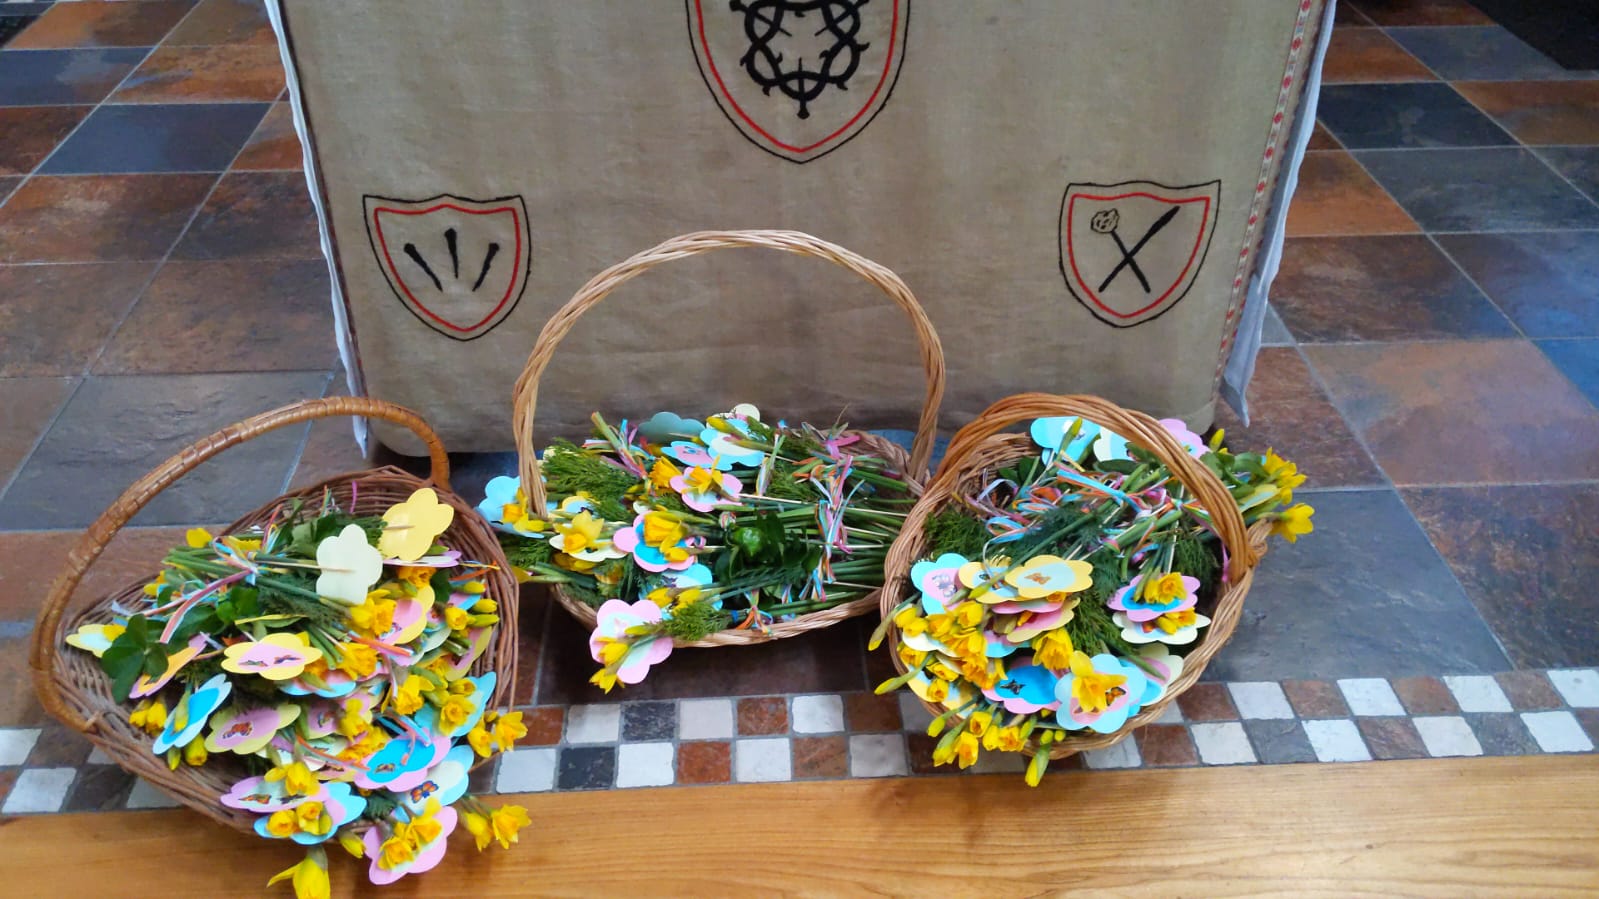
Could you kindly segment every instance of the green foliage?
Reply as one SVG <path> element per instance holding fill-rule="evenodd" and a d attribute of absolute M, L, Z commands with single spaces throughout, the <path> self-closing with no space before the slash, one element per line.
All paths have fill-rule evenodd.
<path fill-rule="evenodd" d="M 295 625 L 297 629 L 312 627 L 323 630 L 340 631 L 344 626 L 343 615 L 337 610 L 326 605 L 319 601 L 294 594 L 272 590 L 263 590 L 260 595 L 259 602 L 261 614 L 298 616 L 302 620 Z"/>
<path fill-rule="evenodd" d="M 1173 545 L 1173 569 L 1185 575 L 1197 578 L 1204 584 L 1211 584 L 1219 573 L 1220 567 L 1220 560 L 1214 546 L 1200 535 L 1208 532 L 1186 533 L 1177 539 Z"/>
<path fill-rule="evenodd" d="M 555 441 L 545 452 L 541 460 L 541 466 L 550 495 L 564 497 L 583 492 L 589 496 L 597 514 L 610 521 L 631 521 L 633 517 L 626 495 L 641 482 L 636 476 L 596 455 L 588 453 L 566 441 Z"/>
<path fill-rule="evenodd" d="M 127 702 L 133 685 L 140 675 L 158 676 L 166 670 L 172 645 L 160 643 L 160 629 L 143 615 L 130 616 L 123 633 L 116 638 L 102 655 L 99 661 L 102 668 L 112 680 L 113 694 L 118 702 Z"/>
<path fill-rule="evenodd" d="M 817 498 L 815 488 L 795 478 L 796 464 L 777 459 L 773 464 L 771 477 L 765 495 L 780 499 L 800 501 L 813 501 Z"/>
<path fill-rule="evenodd" d="M 353 524 L 361 527 L 371 545 L 376 545 L 386 526 L 382 518 L 374 516 L 355 516 L 333 510 L 328 514 L 306 521 L 299 522 L 288 528 L 289 543 L 286 549 L 279 551 L 285 554 L 302 558 L 315 558 L 317 547 L 325 538 L 339 534 L 346 526 Z M 298 515 L 298 510 L 290 514 Z"/>
<path fill-rule="evenodd" d="M 716 583 L 736 582 L 762 570 L 812 570 L 820 563 L 821 549 L 808 541 L 809 530 L 804 528 L 786 529 L 780 515 L 761 513 L 739 516 L 724 536 L 725 550 L 717 555 L 714 572 Z"/>
<path fill-rule="evenodd" d="M 1072 619 L 1064 627 L 1075 648 L 1090 655 L 1106 652 L 1126 658 L 1136 657 L 1138 650 L 1121 637 L 1121 629 L 1116 625 L 1106 604 L 1111 595 L 1123 586 L 1120 575 L 1118 556 L 1110 551 L 1100 551 L 1087 559 L 1093 566 L 1091 587 L 1079 594 L 1080 598 Z"/>
<path fill-rule="evenodd" d="M 547 540 L 530 538 L 502 532 L 496 532 L 499 543 L 508 561 L 513 567 L 525 570 L 550 564 L 554 554 L 554 550 Z"/>
<path fill-rule="evenodd" d="M 731 622 L 731 616 L 726 612 L 715 608 L 711 602 L 701 601 L 677 606 L 672 611 L 672 616 L 663 623 L 663 629 L 675 640 L 690 642 L 698 640 L 728 627 Z"/>
<path fill-rule="evenodd" d="M 955 553 L 970 559 L 980 558 L 984 548 L 991 536 L 985 524 L 971 515 L 958 509 L 947 508 L 936 513 L 925 522 L 923 530 L 927 546 L 926 555 L 933 559 L 945 553 Z"/>

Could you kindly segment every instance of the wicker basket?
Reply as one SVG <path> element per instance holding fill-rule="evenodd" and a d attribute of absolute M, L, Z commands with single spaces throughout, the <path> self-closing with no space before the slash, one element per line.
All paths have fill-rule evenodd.
<path fill-rule="evenodd" d="M 267 523 L 280 503 L 300 497 L 315 505 L 328 489 L 342 508 L 375 516 L 424 486 L 432 486 L 457 514 L 439 541 L 462 552 L 465 558 L 499 566 L 484 573 L 488 596 L 499 603 L 501 621 L 494 641 L 472 666 L 474 676 L 493 670 L 499 676 L 494 701 L 501 703 L 514 687 L 517 650 L 517 585 L 493 532 L 468 504 L 448 491 L 448 460 L 438 437 L 415 412 L 368 398 L 340 397 L 297 403 L 258 415 L 222 430 L 182 450 L 126 490 L 88 529 L 68 555 L 67 568 L 55 581 L 40 612 L 32 637 L 30 661 L 39 700 L 48 713 L 80 732 L 127 771 L 145 779 L 176 800 L 217 821 L 250 833 L 258 815 L 225 807 L 217 800 L 248 772 L 242 757 L 218 754 L 200 768 L 181 765 L 173 771 L 151 749 L 152 737 L 129 723 L 129 707 L 113 698 L 110 680 L 88 652 L 62 652 L 64 636 L 83 624 L 111 622 L 114 605 L 139 598 L 154 574 L 69 615 L 67 607 L 77 584 L 114 535 L 161 491 L 221 451 L 276 428 L 323 417 L 353 415 L 380 418 L 409 428 L 425 442 L 433 466 L 427 482 L 392 466 L 338 476 L 279 498 L 226 527 L 224 535 Z"/>
<path fill-rule="evenodd" d="M 748 247 L 771 249 L 822 259 L 847 269 L 880 289 L 907 313 L 915 332 L 926 377 L 926 392 L 910 454 L 882 436 L 852 430 L 863 449 L 900 467 L 912 495 L 919 493 L 921 481 L 925 478 L 936 433 L 936 417 L 944 386 L 944 365 L 940 342 L 922 307 L 902 280 L 891 271 L 848 250 L 803 233 L 787 231 L 711 231 L 678 236 L 598 273 L 550 318 L 542 330 L 515 388 L 514 424 L 521 479 L 535 515 L 547 517 L 547 500 L 535 447 L 533 429 L 540 379 L 560 341 L 572 328 L 579 317 L 621 285 L 660 264 L 724 248 Z M 743 629 L 722 631 L 679 646 L 710 647 L 752 644 L 790 637 L 869 612 L 878 605 L 878 590 L 860 599 L 772 624 L 765 632 Z M 597 611 L 557 586 L 553 591 L 558 603 L 590 630 L 596 625 Z"/>
<path fill-rule="evenodd" d="M 908 575 L 913 564 L 925 555 L 924 523 L 943 506 L 980 489 L 989 472 L 1037 455 L 1038 447 L 1027 434 L 1001 433 L 1007 428 L 1043 416 L 1076 416 L 1107 428 L 1156 455 L 1195 498 L 1197 506 L 1209 511 L 1228 560 L 1226 579 L 1214 601 L 1214 608 L 1202 608 L 1212 621 L 1185 657 L 1182 671 L 1158 701 L 1146 706 L 1115 733 L 1073 732 L 1051 745 L 1050 758 L 1061 758 L 1077 752 L 1105 748 L 1119 742 L 1135 728 L 1157 719 L 1177 696 L 1198 681 L 1208 663 L 1233 633 L 1272 525 L 1264 520 L 1248 528 L 1224 484 L 1151 417 L 1093 396 L 1061 396 L 1035 393 L 1012 396 L 996 402 L 954 436 L 938 472 L 913 508 L 885 560 L 885 585 L 879 605 L 885 618 L 912 589 Z M 898 653 L 898 630 L 888 627 L 888 652 L 901 674 L 907 670 Z M 944 713 L 946 709 L 922 702 L 935 717 Z M 1037 745 L 1030 740 L 1027 751 L 1036 751 Z"/>

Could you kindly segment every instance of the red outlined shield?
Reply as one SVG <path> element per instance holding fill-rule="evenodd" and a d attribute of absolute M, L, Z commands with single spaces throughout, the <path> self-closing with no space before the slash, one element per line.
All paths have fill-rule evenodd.
<path fill-rule="evenodd" d="M 443 194 L 426 199 L 408 200 L 368 195 L 364 197 L 365 220 L 375 260 L 396 297 L 423 323 L 442 334 L 458 340 L 470 340 L 489 332 L 513 310 L 526 285 L 530 261 L 528 220 L 525 203 L 519 195 L 479 200 Z"/>
<path fill-rule="evenodd" d="M 769 153 L 800 164 L 826 155 L 859 134 L 877 115 L 892 93 L 905 53 L 910 0 L 685 0 L 690 41 L 703 79 L 725 116 L 749 141 Z"/>
<path fill-rule="evenodd" d="M 1221 181 L 1175 187 L 1148 181 L 1129 181 L 1116 184 L 1071 183 L 1063 196 L 1059 224 L 1060 266 L 1069 291 L 1100 320 L 1117 327 L 1130 327 L 1155 318 L 1172 308 L 1189 290 L 1203 264 L 1215 226 Z"/>

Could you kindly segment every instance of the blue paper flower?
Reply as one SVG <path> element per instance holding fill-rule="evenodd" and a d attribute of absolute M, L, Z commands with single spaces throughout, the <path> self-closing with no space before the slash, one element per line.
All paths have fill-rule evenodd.
<path fill-rule="evenodd" d="M 1062 445 L 1068 432 L 1080 419 L 1076 417 L 1047 417 L 1034 420 L 1030 428 L 1031 438 L 1049 454 L 1063 455 L 1079 462 L 1102 429 L 1096 424 L 1083 420 L 1076 436 L 1068 443 Z"/>
<path fill-rule="evenodd" d="M 949 601 L 963 588 L 958 578 L 958 570 L 970 560 L 956 553 L 945 553 L 936 559 L 919 561 L 912 566 L 911 577 L 916 587 L 922 591 L 922 608 L 928 614 L 939 614 L 946 612 Z"/>
<path fill-rule="evenodd" d="M 704 430 L 704 424 L 696 420 L 683 418 L 671 412 L 661 411 L 640 424 L 638 430 L 640 436 L 652 443 L 665 444 L 675 440 L 690 438 Z"/>
<path fill-rule="evenodd" d="M 186 697 L 167 719 L 166 726 L 153 742 L 152 751 L 156 754 L 163 754 L 172 748 L 185 746 L 199 735 L 204 728 L 211 714 L 221 707 L 231 692 L 231 684 L 223 674 L 218 674 Z M 185 714 L 180 714 L 179 709 L 186 703 L 187 708 Z M 180 729 L 176 727 L 180 719 L 184 719 L 184 726 Z"/>

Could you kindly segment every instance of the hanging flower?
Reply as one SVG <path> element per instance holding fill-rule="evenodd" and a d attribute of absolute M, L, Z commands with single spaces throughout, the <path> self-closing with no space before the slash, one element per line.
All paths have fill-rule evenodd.
<path fill-rule="evenodd" d="M 1179 442 L 1190 455 L 1199 459 L 1211 451 L 1200 435 L 1190 430 L 1182 420 L 1174 418 L 1160 419 L 1158 423 Z"/>
<path fill-rule="evenodd" d="M 642 568 L 655 574 L 669 570 L 686 570 L 695 564 L 695 558 L 690 549 L 688 530 L 680 520 L 670 514 L 659 512 L 648 512 L 637 517 L 632 526 L 617 531 L 612 540 L 618 550 L 632 553 L 635 562 Z"/>
<path fill-rule="evenodd" d="M 454 507 L 440 503 L 435 490 L 425 487 L 417 490 L 406 500 L 389 508 L 382 516 L 387 526 L 379 540 L 378 549 L 389 557 L 405 561 L 413 561 L 421 558 L 453 521 Z"/>
<path fill-rule="evenodd" d="M 383 574 L 383 553 L 371 546 L 364 531 L 358 525 L 348 524 L 336 535 L 325 538 L 317 545 L 316 560 L 322 571 L 317 581 L 316 591 L 319 595 L 354 605 L 364 601 L 369 590 Z"/>
<path fill-rule="evenodd" d="M 1140 710 L 1148 686 L 1146 677 L 1138 667 L 1108 654 L 1103 653 L 1090 657 L 1080 651 L 1073 654 L 1069 672 L 1062 676 L 1054 693 L 1061 704 L 1058 722 L 1069 729 L 1090 729 L 1098 733 L 1112 733 L 1121 728 L 1129 717 Z"/>
<path fill-rule="evenodd" d="M 445 854 L 446 840 L 459 822 L 455 809 L 430 800 L 425 807 L 425 812 L 396 823 L 387 839 L 378 827 L 370 828 L 362 838 L 370 862 L 369 878 L 376 886 L 391 883 L 406 875 L 423 873 L 435 867 Z"/>
<path fill-rule="evenodd" d="M 1278 514 L 1272 528 L 1274 534 L 1283 538 L 1290 543 L 1295 543 L 1299 537 L 1312 532 L 1314 528 L 1311 520 L 1314 510 L 1309 504 L 1300 503 L 1292 506 Z"/>
<path fill-rule="evenodd" d="M 1190 609 L 1167 612 L 1147 621 L 1131 621 L 1126 612 L 1117 612 L 1112 615 L 1113 622 L 1122 628 L 1122 637 L 1130 643 L 1139 644 L 1158 642 L 1170 645 L 1187 645 L 1198 639 L 1199 630 L 1210 623 L 1210 619 Z"/>
<path fill-rule="evenodd" d="M 1128 621 L 1139 622 L 1150 621 L 1166 613 L 1192 609 L 1197 602 L 1197 592 L 1200 586 L 1199 580 L 1176 572 L 1170 572 L 1156 577 L 1148 578 L 1144 575 L 1137 576 L 1126 586 L 1117 591 L 1106 604 L 1110 609 L 1125 612 Z"/>
<path fill-rule="evenodd" d="M 204 742 L 205 748 L 213 753 L 232 752 L 241 755 L 255 754 L 265 748 L 279 730 L 292 724 L 301 716 L 301 706 L 290 702 L 274 706 L 264 706 L 243 710 L 236 706 L 218 712 L 210 718 L 211 731 Z"/>
<path fill-rule="evenodd" d="M 656 630 L 663 617 L 661 608 L 647 598 L 630 603 L 613 598 L 604 603 L 598 611 L 596 626 L 589 641 L 592 658 L 604 666 L 600 673 L 613 686 L 618 681 L 624 684 L 636 684 L 646 676 L 650 667 L 663 661 L 670 655 L 673 645 L 671 637 Z"/>

